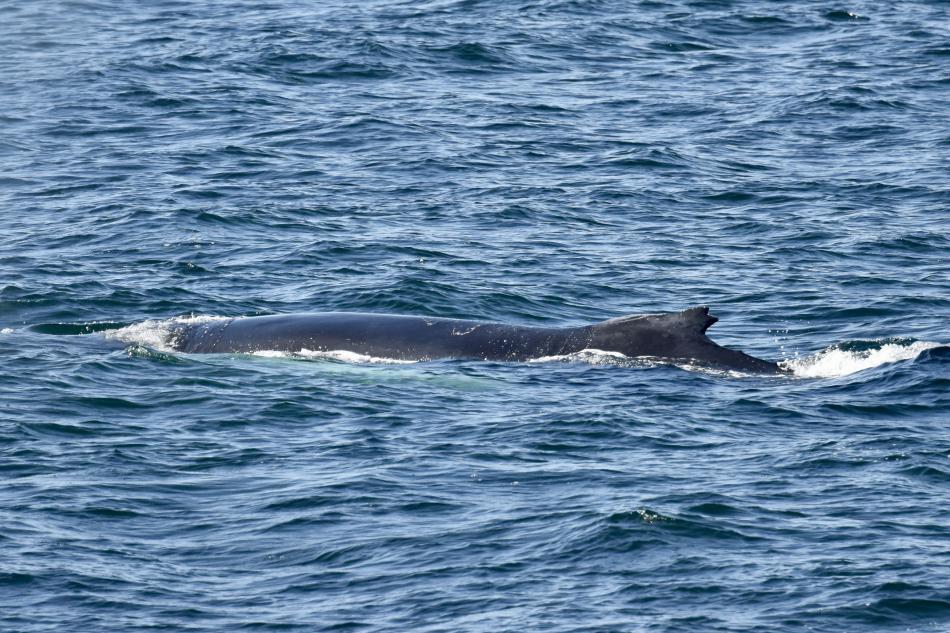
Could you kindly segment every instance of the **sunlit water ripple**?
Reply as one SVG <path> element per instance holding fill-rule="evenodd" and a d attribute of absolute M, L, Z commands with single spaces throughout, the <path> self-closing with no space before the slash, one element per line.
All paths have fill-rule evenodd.
<path fill-rule="evenodd" d="M 946 631 L 950 625 L 950 334 L 950 161 L 950 6 L 944 3 L 515 0 L 109 3 L 90 1 L 10 4 L 0 20 L 0 474 L 0 631 L 46 631 Z M 709 333 L 720 343 L 784 363 L 793 373 L 777 378 L 738 375 L 590 351 L 528 363 L 449 361 L 396 363 L 347 351 L 188 356 L 167 346 L 174 320 L 302 311 L 371 311 L 565 326 L 706 304 L 722 319 Z"/>

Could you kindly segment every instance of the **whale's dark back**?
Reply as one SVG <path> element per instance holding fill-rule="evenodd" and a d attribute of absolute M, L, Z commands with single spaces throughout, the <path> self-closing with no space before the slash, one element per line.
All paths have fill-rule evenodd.
<path fill-rule="evenodd" d="M 515 361 L 574 352 L 586 347 L 590 340 L 590 328 L 543 328 L 444 318 L 356 313 L 305 313 L 241 318 L 206 323 L 185 327 L 176 334 L 175 348 L 192 353 L 227 352 L 250 352 L 262 350 L 298 351 L 303 350 L 321 351 L 344 350 L 372 356 L 402 360 L 420 360 L 444 358 L 465 358 Z"/>
<path fill-rule="evenodd" d="M 239 318 L 183 326 L 175 333 L 173 344 L 180 351 L 192 353 L 237 353 L 270 350 L 297 352 L 302 350 L 323 351 L 343 350 L 371 356 L 399 360 L 472 359 L 516 361 L 574 353 L 589 348 L 619 352 L 632 357 L 646 356 L 757 373 L 778 373 L 782 370 L 775 364 L 717 345 L 706 336 L 704 331 L 718 319 L 708 314 L 708 308 L 700 307 L 676 313 L 623 317 L 588 326 L 560 328 L 547 328 L 445 318 L 354 313 L 309 313 Z"/>

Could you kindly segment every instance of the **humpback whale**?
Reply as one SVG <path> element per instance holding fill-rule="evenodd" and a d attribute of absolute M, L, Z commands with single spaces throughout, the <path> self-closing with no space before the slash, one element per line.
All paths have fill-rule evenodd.
<path fill-rule="evenodd" d="M 356 313 L 306 313 L 235 318 L 180 325 L 172 331 L 171 346 L 184 353 L 246 353 L 265 350 L 292 352 L 344 350 L 372 356 L 401 360 L 474 359 L 501 361 L 520 361 L 574 353 L 586 349 L 618 352 L 630 357 L 646 357 L 751 373 L 779 374 L 785 372 L 778 365 L 714 343 L 705 333 L 719 319 L 709 314 L 709 307 L 701 306 L 674 313 L 623 316 L 590 325 L 574 327 L 539 327 L 447 318 Z"/>

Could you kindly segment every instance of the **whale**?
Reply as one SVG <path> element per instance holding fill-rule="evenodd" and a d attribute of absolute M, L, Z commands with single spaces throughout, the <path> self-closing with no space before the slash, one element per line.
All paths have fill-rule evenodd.
<path fill-rule="evenodd" d="M 445 359 L 463 359 L 514 362 L 573 354 L 588 349 L 619 353 L 632 358 L 646 357 L 674 363 L 682 363 L 755 374 L 776 374 L 787 373 L 779 365 L 717 344 L 706 335 L 708 328 L 718 321 L 706 305 L 679 312 L 623 316 L 588 325 L 568 327 L 544 327 L 437 317 L 341 312 L 283 314 L 229 318 L 178 324 L 170 333 L 171 346 L 182 353 L 249 353 L 264 351 L 300 352 L 304 350 L 325 352 L 342 351 L 395 360 L 422 361 Z"/>

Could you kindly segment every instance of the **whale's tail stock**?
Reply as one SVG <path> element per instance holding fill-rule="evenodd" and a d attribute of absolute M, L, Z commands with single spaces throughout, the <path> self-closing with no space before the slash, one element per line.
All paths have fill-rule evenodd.
<path fill-rule="evenodd" d="M 679 312 L 659 314 L 625 316 L 605 321 L 594 325 L 592 347 L 619 352 L 629 356 L 649 356 L 667 359 L 688 361 L 706 366 L 749 373 L 779 374 L 786 372 L 776 363 L 756 358 L 742 352 L 718 345 L 706 335 L 706 331 L 720 319 L 709 313 L 709 306 L 698 306 Z"/>

